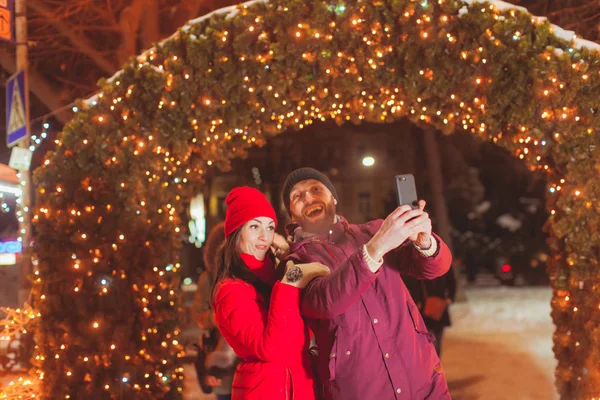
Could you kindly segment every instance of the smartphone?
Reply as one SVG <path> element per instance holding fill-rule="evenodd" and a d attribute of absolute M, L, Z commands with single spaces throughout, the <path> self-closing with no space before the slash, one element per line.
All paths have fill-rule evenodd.
<path fill-rule="evenodd" d="M 405 205 L 410 205 L 414 209 L 418 209 L 418 200 L 414 176 L 411 174 L 406 174 L 404 175 L 398 175 L 395 177 L 397 189 L 398 202 L 400 206 Z"/>

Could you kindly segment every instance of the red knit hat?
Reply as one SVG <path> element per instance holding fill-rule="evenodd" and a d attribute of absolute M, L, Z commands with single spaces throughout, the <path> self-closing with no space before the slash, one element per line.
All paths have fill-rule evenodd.
<path fill-rule="evenodd" d="M 227 209 L 226 213 L 224 230 L 226 238 L 237 229 L 253 218 L 262 217 L 267 217 L 272 218 L 277 226 L 277 219 L 275 211 L 267 199 L 265 195 L 256 189 L 244 186 L 235 188 L 230 192 L 226 198 Z"/>

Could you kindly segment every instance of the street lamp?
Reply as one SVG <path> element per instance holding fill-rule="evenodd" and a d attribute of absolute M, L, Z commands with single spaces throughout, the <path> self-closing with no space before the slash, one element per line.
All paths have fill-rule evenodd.
<path fill-rule="evenodd" d="M 362 161 L 363 166 L 368 167 L 374 166 L 375 160 L 374 158 L 370 156 L 367 156 L 363 158 Z"/>

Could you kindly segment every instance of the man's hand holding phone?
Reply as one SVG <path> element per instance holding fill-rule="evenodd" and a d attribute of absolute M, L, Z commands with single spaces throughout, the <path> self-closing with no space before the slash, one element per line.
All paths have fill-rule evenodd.
<path fill-rule="evenodd" d="M 421 249 L 426 250 L 430 248 L 432 244 L 432 223 L 428 213 L 423 211 L 427 203 L 423 200 L 419 200 L 418 203 L 419 210 L 423 212 L 414 220 L 418 222 L 413 229 L 413 233 L 409 237 L 410 240 Z"/>
<path fill-rule="evenodd" d="M 418 198 L 414 176 L 411 174 L 405 174 L 395 176 L 399 206 L 409 205 L 414 209 L 425 210 L 426 202 L 422 200 L 418 200 Z M 417 247 L 423 250 L 429 249 L 432 245 L 432 240 L 431 236 L 432 228 L 431 222 L 428 213 L 425 212 L 417 217 L 418 219 L 409 238 Z"/>
<path fill-rule="evenodd" d="M 369 256 L 374 260 L 378 262 L 382 260 L 383 256 L 401 245 L 408 239 L 416 245 L 418 249 L 426 251 L 430 249 L 433 244 L 432 239 L 432 224 L 428 213 L 424 211 L 426 204 L 425 200 L 418 200 L 415 183 L 413 175 L 396 175 L 396 182 L 398 194 L 398 199 L 400 206 L 387 217 L 378 231 L 366 245 L 366 250 Z"/>
<path fill-rule="evenodd" d="M 377 261 L 381 260 L 383 256 L 403 243 L 409 238 L 413 238 L 426 244 L 426 240 L 425 236 L 420 236 L 422 229 L 426 229 L 428 225 L 431 233 L 431 222 L 428 216 L 421 207 L 414 209 L 409 205 L 401 205 L 386 218 L 376 234 L 371 239 L 366 246 L 367 251 L 372 258 Z"/>

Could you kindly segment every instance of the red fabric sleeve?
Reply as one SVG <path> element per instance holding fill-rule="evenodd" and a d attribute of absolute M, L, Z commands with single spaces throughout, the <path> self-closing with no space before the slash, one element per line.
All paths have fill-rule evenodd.
<path fill-rule="evenodd" d="M 384 257 L 385 264 L 399 269 L 401 273 L 420 279 L 425 279 L 430 280 L 444 275 L 450 268 L 452 261 L 452 256 L 450 250 L 440 237 L 432 233 L 432 240 L 437 240 L 438 250 L 432 257 L 427 257 L 420 253 L 410 241 L 407 242 Z"/>
<path fill-rule="evenodd" d="M 305 289 L 302 297 L 301 312 L 304 317 L 320 319 L 330 319 L 344 312 L 359 299 L 361 295 L 377 277 L 377 273 L 372 273 L 363 257 L 362 247 L 355 251 L 344 264 L 334 269 L 330 275 L 314 279 Z M 298 263 L 307 262 L 322 261 L 313 256 L 310 258 L 299 251 L 289 258 Z"/>
<path fill-rule="evenodd" d="M 247 352 L 262 361 L 270 361 L 281 360 L 286 353 L 286 347 L 298 340 L 298 336 L 293 333 L 304 334 L 304 323 L 300 315 L 300 289 L 277 281 L 271 294 L 270 307 L 267 311 L 258 299 L 256 290 L 244 282 L 232 281 L 223 283 L 217 290 L 215 296 L 215 318 L 219 327 L 234 349 L 241 347 Z"/>

